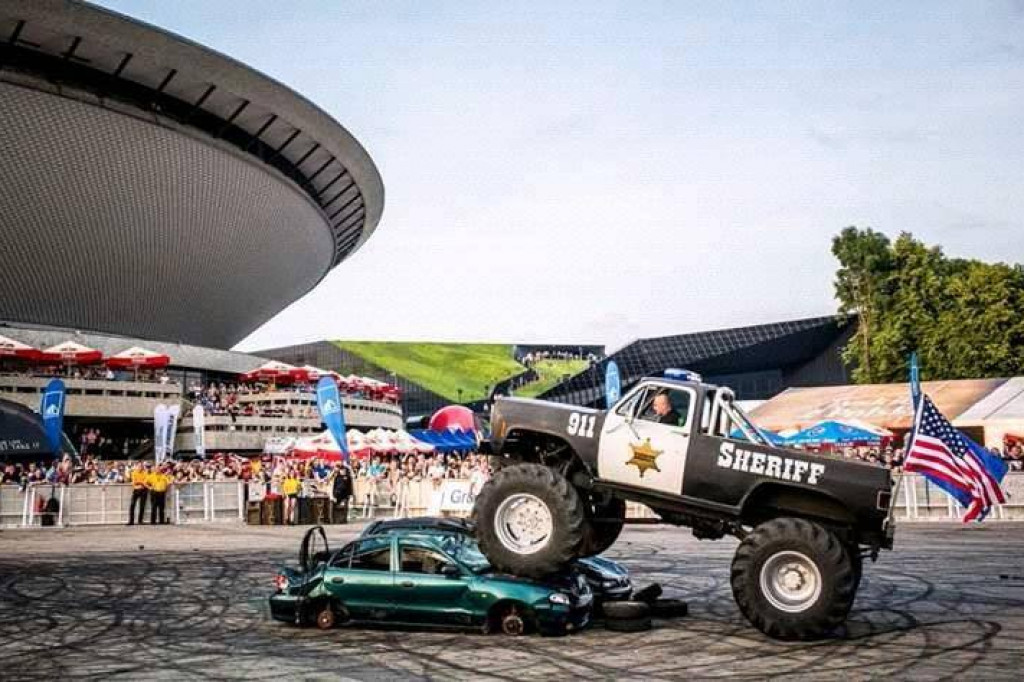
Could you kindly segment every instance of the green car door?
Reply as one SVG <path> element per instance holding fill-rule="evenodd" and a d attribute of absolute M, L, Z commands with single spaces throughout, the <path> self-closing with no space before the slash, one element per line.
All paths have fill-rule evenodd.
<path fill-rule="evenodd" d="M 473 575 L 448 555 L 431 546 L 408 539 L 398 539 L 397 553 L 399 559 L 395 576 L 394 600 L 394 620 L 405 623 L 464 626 L 483 622 L 484 608 L 475 609 L 472 603 L 471 583 Z"/>
<path fill-rule="evenodd" d="M 336 555 L 324 573 L 324 586 L 349 612 L 353 619 L 365 621 L 389 621 L 393 615 L 394 574 L 392 568 L 392 553 L 393 537 L 377 536 L 354 542 Z"/>

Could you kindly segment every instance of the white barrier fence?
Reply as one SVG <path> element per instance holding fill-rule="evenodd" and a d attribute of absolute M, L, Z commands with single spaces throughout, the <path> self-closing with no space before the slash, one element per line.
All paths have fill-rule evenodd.
<path fill-rule="evenodd" d="M 131 497 L 131 485 L 124 484 L 59 486 L 44 484 L 25 489 L 12 485 L 0 486 L 0 528 L 60 527 L 127 523 Z M 376 482 L 357 479 L 350 512 L 355 519 L 425 515 L 467 516 L 472 508 L 475 491 L 470 481 L 449 479 L 437 485 L 430 481 L 406 482 L 393 486 L 384 481 Z M 244 522 L 246 514 L 246 499 L 259 499 L 258 493 L 247 494 L 246 483 L 238 481 L 211 481 L 175 484 L 168 493 L 166 503 L 167 519 L 178 524 Z M 908 475 L 904 479 L 896 501 L 896 517 L 900 522 L 958 521 L 965 511 L 942 491 L 920 476 Z M 1007 504 L 995 507 L 990 520 L 1024 521 L 1024 473 L 1012 473 L 1003 482 L 1010 497 Z M 627 518 L 639 521 L 657 521 L 657 515 L 642 505 L 630 503 L 627 507 Z M 56 501 L 56 511 L 47 513 L 47 505 L 51 499 Z M 150 501 L 145 512 L 146 522 L 150 517 Z"/>

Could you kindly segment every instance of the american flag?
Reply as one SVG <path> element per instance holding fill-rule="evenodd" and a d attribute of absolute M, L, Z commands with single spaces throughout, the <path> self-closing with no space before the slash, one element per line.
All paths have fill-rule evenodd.
<path fill-rule="evenodd" d="M 1006 503 L 1006 496 L 1000 484 L 1006 470 L 1005 464 L 975 443 L 951 425 L 926 395 L 921 395 L 918 402 L 912 439 L 907 449 L 904 471 L 920 473 L 948 492 L 967 508 L 963 521 L 982 520 L 993 505 Z"/>

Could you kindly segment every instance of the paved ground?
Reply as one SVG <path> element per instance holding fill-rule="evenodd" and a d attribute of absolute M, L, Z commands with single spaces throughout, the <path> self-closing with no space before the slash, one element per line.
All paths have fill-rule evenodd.
<path fill-rule="evenodd" d="M 610 554 L 628 564 L 638 583 L 661 581 L 667 596 L 686 598 L 692 607 L 689 618 L 660 622 L 652 632 L 624 635 L 595 628 L 569 637 L 505 639 L 499 636 L 345 629 L 323 632 L 269 621 L 265 604 L 276 564 L 294 559 L 302 530 L 224 526 L 217 528 L 114 528 L 0 533 L 0 678 L 243 678 L 405 679 L 410 678 L 565 679 L 570 677 L 650 680 L 777 676 L 852 680 L 888 676 L 898 679 L 1020 679 L 1024 674 L 1024 525 L 991 524 L 977 528 L 902 526 L 895 551 L 867 568 L 863 586 L 847 627 L 832 640 L 811 644 L 783 644 L 768 640 L 741 621 L 726 581 L 734 542 L 699 543 L 682 530 L 659 527 L 630 527 Z M 356 533 L 351 529 L 330 531 L 332 545 Z"/>

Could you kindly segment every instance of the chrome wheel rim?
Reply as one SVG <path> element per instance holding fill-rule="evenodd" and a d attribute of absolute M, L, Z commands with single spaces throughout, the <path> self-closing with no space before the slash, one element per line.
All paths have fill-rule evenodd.
<path fill-rule="evenodd" d="M 822 579 L 820 571 L 814 562 L 807 556 L 799 552 L 788 550 L 775 553 L 767 560 L 761 569 L 760 578 L 761 591 L 770 604 L 778 610 L 788 613 L 800 613 L 812 607 L 820 597 L 822 589 Z"/>
<path fill-rule="evenodd" d="M 519 554 L 532 554 L 546 546 L 550 539 L 553 529 L 553 521 L 550 509 L 542 500 L 532 494 L 520 493 L 509 496 L 499 506 L 495 515 L 495 529 L 498 539 L 504 547 Z"/>

